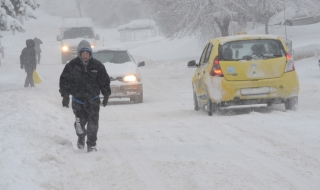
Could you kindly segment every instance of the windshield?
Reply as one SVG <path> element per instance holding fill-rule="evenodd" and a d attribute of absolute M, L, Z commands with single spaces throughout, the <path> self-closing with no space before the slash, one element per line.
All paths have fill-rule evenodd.
<path fill-rule="evenodd" d="M 94 58 L 102 62 L 103 63 L 109 62 L 112 63 L 120 64 L 128 62 L 132 61 L 131 60 L 127 52 L 125 51 L 116 51 L 106 50 L 104 51 L 94 52 L 93 55 Z"/>
<path fill-rule="evenodd" d="M 94 34 L 91 28 L 87 27 L 83 27 L 81 28 L 73 28 L 67 29 L 64 33 L 64 39 L 68 39 L 83 38 L 94 38 Z"/>
<path fill-rule="evenodd" d="M 222 60 L 234 61 L 241 60 L 263 59 L 268 59 L 285 56 L 285 51 L 283 47 L 281 42 L 278 40 L 268 39 L 265 39 L 261 40 L 246 40 L 230 42 L 226 43 L 220 47 L 220 51 L 219 54 Z"/>

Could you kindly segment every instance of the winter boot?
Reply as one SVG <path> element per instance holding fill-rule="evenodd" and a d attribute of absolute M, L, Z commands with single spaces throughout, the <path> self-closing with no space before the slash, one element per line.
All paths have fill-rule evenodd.
<path fill-rule="evenodd" d="M 94 146 L 87 146 L 87 151 L 89 152 L 93 152 L 97 151 L 96 147 Z"/>
<path fill-rule="evenodd" d="M 85 145 L 85 137 L 78 137 L 77 147 L 80 149 L 84 149 Z"/>

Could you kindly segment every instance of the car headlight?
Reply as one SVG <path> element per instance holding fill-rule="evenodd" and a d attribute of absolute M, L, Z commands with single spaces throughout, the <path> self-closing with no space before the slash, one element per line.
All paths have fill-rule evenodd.
<path fill-rule="evenodd" d="M 93 44 L 92 43 L 91 48 L 94 48 L 96 46 Z"/>
<path fill-rule="evenodd" d="M 128 75 L 124 77 L 123 80 L 125 82 L 133 82 L 137 81 L 137 77 L 134 75 Z"/>
<path fill-rule="evenodd" d="M 67 45 L 63 45 L 65 46 L 62 46 L 62 51 L 65 52 L 69 51 L 69 47 Z"/>

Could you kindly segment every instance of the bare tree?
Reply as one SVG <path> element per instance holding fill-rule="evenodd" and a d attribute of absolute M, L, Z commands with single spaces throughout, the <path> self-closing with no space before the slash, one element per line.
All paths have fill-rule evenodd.
<path fill-rule="evenodd" d="M 82 16 L 81 6 L 84 2 L 84 0 L 75 0 L 76 6 L 80 16 L 81 18 Z"/>

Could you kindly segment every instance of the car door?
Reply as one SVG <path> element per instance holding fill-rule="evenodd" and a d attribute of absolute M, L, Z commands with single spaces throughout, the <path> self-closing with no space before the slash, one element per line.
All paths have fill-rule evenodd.
<path fill-rule="evenodd" d="M 205 82 L 207 78 L 209 75 L 207 67 L 209 66 L 209 60 L 210 56 L 213 46 L 212 42 L 207 45 L 207 47 L 206 51 L 202 60 L 202 62 L 200 62 L 199 69 L 199 80 L 198 82 L 199 94 L 204 95 L 206 94 L 206 87 Z M 207 99 L 203 96 L 202 99 L 205 100 Z"/>
<path fill-rule="evenodd" d="M 199 61 L 198 66 L 196 69 L 193 81 L 193 86 L 195 91 L 198 97 L 201 93 L 200 94 L 201 87 L 200 78 L 202 77 L 201 73 L 203 68 L 203 65 L 207 49 L 209 45 L 210 44 L 207 44 L 204 49 L 201 56 Z"/>

